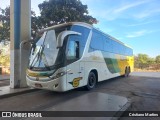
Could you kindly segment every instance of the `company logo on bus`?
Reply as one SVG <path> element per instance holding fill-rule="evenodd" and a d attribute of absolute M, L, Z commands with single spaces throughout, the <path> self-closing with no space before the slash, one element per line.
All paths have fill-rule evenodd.
<path fill-rule="evenodd" d="M 79 81 L 82 80 L 82 77 L 77 77 L 79 78 L 74 78 L 72 82 L 68 82 L 74 87 L 78 87 L 79 85 Z"/>

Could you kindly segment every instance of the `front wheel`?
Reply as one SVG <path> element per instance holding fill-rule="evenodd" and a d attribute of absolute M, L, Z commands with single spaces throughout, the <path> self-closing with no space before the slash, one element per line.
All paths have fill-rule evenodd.
<path fill-rule="evenodd" d="M 94 72 L 90 72 L 88 77 L 88 81 L 87 86 L 86 85 L 87 90 L 93 89 L 96 85 L 97 80 L 96 79 L 96 74 L 95 76 Z"/>

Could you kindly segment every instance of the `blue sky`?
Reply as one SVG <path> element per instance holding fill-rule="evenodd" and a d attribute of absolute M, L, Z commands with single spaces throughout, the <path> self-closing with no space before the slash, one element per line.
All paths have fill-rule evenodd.
<path fill-rule="evenodd" d="M 160 4 L 160 0 L 81 0 L 83 4 L 84 4 L 88 5 L 89 14 L 98 19 L 99 23 L 95 25 L 94 26 L 116 38 L 132 47 L 134 51 L 134 54 L 143 53 L 147 54 L 151 57 L 156 57 L 154 56 L 160 55 Z M 31 0 L 32 10 L 36 11 L 37 14 L 39 14 L 39 10 L 37 6 L 38 4 L 43 2 L 45 0 Z M 1 0 L 0 7 L 5 8 L 5 6 L 9 5 L 9 0 Z"/>

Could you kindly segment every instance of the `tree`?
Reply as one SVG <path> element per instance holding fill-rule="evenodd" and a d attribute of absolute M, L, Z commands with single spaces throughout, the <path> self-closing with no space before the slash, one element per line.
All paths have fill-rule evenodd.
<path fill-rule="evenodd" d="M 155 59 L 156 63 L 160 64 L 160 55 L 159 55 L 157 56 L 156 57 L 156 61 Z"/>
<path fill-rule="evenodd" d="M 37 14 L 33 11 L 31 11 L 31 34 L 32 38 L 35 38 L 37 33 L 39 30 L 39 29 L 43 28 L 40 26 L 42 25 L 41 22 L 41 17 L 35 15 Z"/>
<path fill-rule="evenodd" d="M 10 7 L 6 7 L 5 9 L 1 9 L 0 7 L 0 21 L 2 25 L 1 27 L 0 25 L 0 43 L 2 40 L 9 41 L 10 39 Z"/>
<path fill-rule="evenodd" d="M 148 66 L 148 58 L 149 58 L 147 54 L 138 54 L 138 63 L 140 68 L 142 69 Z"/>
<path fill-rule="evenodd" d="M 0 24 L 1 22 L 0 29 L 0 42 L 5 41 L 9 41 L 10 39 L 10 7 L 6 7 L 5 9 L 1 9 L 0 7 Z M 39 17 L 37 17 L 34 11 L 31 11 L 31 19 L 32 23 L 31 21 L 32 25 L 31 23 L 32 33 L 32 37 L 34 37 L 34 31 L 37 31 L 39 27 L 41 24 L 40 25 L 41 21 L 40 22 Z"/>
<path fill-rule="evenodd" d="M 134 56 L 134 61 L 135 59 L 134 64 L 135 68 L 139 68 L 143 69 L 147 67 L 147 69 L 154 70 L 160 70 L 160 55 L 159 55 L 154 58 L 152 58 L 145 54 L 139 54 L 136 56 Z"/>
<path fill-rule="evenodd" d="M 38 5 L 41 14 L 40 19 L 42 24 L 42 28 L 44 27 L 48 27 L 54 25 L 67 22 L 85 22 L 90 24 L 94 24 L 98 22 L 97 21 L 96 18 L 91 17 L 93 16 L 88 15 L 87 5 L 83 5 L 80 0 L 48 0 L 50 1 L 45 1 L 42 3 Z"/>
<path fill-rule="evenodd" d="M 1 45 L 0 43 L 0 66 L 9 66 L 10 64 L 10 56 L 8 52 L 7 53 L 6 49 L 9 49 L 9 45 L 5 45 L 4 40 Z"/>
<path fill-rule="evenodd" d="M 134 56 L 134 66 L 135 68 L 139 68 L 139 65 L 138 56 Z"/>
<path fill-rule="evenodd" d="M 96 24 L 98 21 L 94 18 L 88 14 L 87 5 L 83 5 L 80 0 L 48 0 L 50 1 L 45 1 L 42 3 L 38 5 L 40 10 L 41 15 L 37 17 L 34 11 L 31 11 L 31 31 L 33 39 L 35 37 L 38 30 L 47 27 L 55 25 L 62 23 L 69 22 L 74 22 L 76 21 L 81 22 L 85 22 L 91 24 Z M 0 19 L 2 23 L 2 26 L 0 26 L 0 43 L 2 39 L 3 40 L 10 40 L 10 7 L 6 7 L 8 8 L 2 9 L 0 7 Z"/>
<path fill-rule="evenodd" d="M 150 65 L 154 64 L 155 62 L 155 58 L 148 57 L 147 64 Z"/>
<path fill-rule="evenodd" d="M 0 66 L 10 66 L 10 56 L 8 55 L 1 55 L 0 58 Z"/>

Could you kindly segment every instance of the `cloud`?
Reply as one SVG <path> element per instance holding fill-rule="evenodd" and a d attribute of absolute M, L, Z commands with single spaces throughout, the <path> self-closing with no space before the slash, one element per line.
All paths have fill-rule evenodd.
<path fill-rule="evenodd" d="M 114 2 L 112 1 L 114 0 L 94 0 L 94 3 L 93 0 L 82 0 L 82 4 L 83 3 L 88 5 L 89 13 L 93 16 L 100 19 L 104 19 L 108 21 L 112 21 L 118 19 L 131 19 L 140 20 L 144 18 L 147 18 L 151 16 L 156 15 L 159 13 L 160 13 L 159 2 L 159 0 L 129 0 L 131 1 L 126 0 L 122 0 Z"/>
<path fill-rule="evenodd" d="M 134 14 L 133 17 L 137 19 L 141 19 L 146 18 L 153 16 L 157 14 L 160 14 L 160 8 L 153 8 L 155 9 L 152 8 L 150 9 L 148 9 L 137 14 Z"/>
<path fill-rule="evenodd" d="M 101 2 L 94 0 L 96 1 L 94 3 L 89 0 L 85 0 L 87 1 L 85 3 L 89 2 L 88 3 L 89 8 L 91 7 L 89 5 L 93 6 L 89 10 L 89 13 L 92 15 L 98 18 L 103 19 L 110 21 L 114 20 L 118 18 L 134 18 L 132 14 L 128 13 L 130 9 L 134 15 L 136 12 L 140 12 L 136 10 L 137 11 L 132 11 L 134 7 L 135 8 L 141 5 L 143 5 L 149 2 L 151 2 L 151 0 L 140 0 L 136 1 L 128 2 L 128 0 L 124 0 L 123 2 L 121 1 L 117 1 L 116 5 L 113 1 L 109 0 L 104 0 L 106 1 L 102 0 Z M 96 7 L 99 6 L 101 7 Z M 94 9 L 93 7 L 94 5 Z"/>
<path fill-rule="evenodd" d="M 135 24 L 126 25 L 126 27 L 131 27 L 144 25 L 157 22 L 157 20 L 153 20 L 151 21 L 143 22 Z"/>
<path fill-rule="evenodd" d="M 142 0 L 144 1 L 141 0 L 140 1 L 132 3 L 125 4 L 122 6 L 118 8 L 113 11 L 115 13 L 120 13 L 125 11 L 131 8 L 144 4 L 150 2 L 149 0 Z"/>
<path fill-rule="evenodd" d="M 148 34 L 154 32 L 154 31 L 141 30 L 139 31 L 133 32 L 128 34 L 126 37 L 129 38 L 133 38 L 143 36 L 146 34 Z"/>

